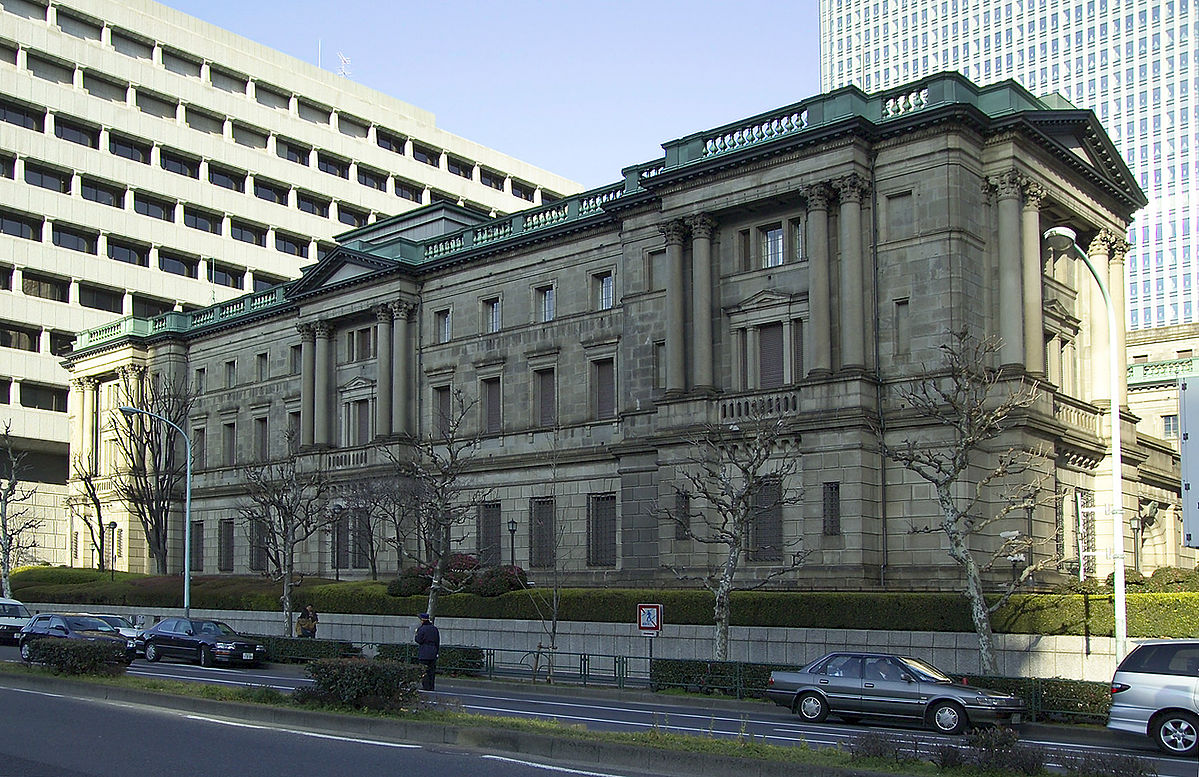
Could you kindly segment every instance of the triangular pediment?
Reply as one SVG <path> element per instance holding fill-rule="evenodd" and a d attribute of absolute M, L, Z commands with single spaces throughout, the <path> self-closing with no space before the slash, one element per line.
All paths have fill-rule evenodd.
<path fill-rule="evenodd" d="M 789 305 L 796 301 L 795 295 L 783 293 L 773 289 L 765 289 L 752 295 L 738 304 L 727 308 L 729 314 L 750 313 L 776 307 Z"/>
<path fill-rule="evenodd" d="M 1048 141 L 1059 149 L 1061 154 L 1074 160 L 1093 176 L 1118 189 L 1127 197 L 1143 207 L 1147 201 L 1135 178 L 1125 163 L 1121 155 L 1093 114 L 1088 111 L 1072 111 L 1065 114 L 1054 111 L 1043 117 L 1034 113 L 1025 114 L 1033 125 L 1040 130 Z"/>
<path fill-rule="evenodd" d="M 394 271 L 400 265 L 396 261 L 367 254 L 339 246 L 324 257 L 320 262 L 306 269 L 302 277 L 289 291 L 289 298 L 305 296 L 343 287 L 350 284 L 361 282 L 365 279 Z"/>
<path fill-rule="evenodd" d="M 376 385 L 374 381 L 362 376 L 355 376 L 351 380 L 339 387 L 339 391 L 351 393 L 359 391 L 372 389 Z"/>

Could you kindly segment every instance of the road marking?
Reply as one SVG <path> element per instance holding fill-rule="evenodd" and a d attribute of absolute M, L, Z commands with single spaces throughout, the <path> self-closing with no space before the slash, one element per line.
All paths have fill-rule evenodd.
<path fill-rule="evenodd" d="M 313 738 L 402 749 L 421 749 L 420 745 L 390 742 L 386 741 L 336 735 L 262 724 L 257 724 L 192 714 L 187 714 L 182 716 L 187 719 L 207 722 L 232 727 L 288 733 Z"/>
<path fill-rule="evenodd" d="M 581 775 L 585 777 L 624 777 L 615 773 L 595 772 L 568 768 L 543 764 L 535 762 L 491 755 L 486 755 L 481 758 L 530 767 L 555 772 L 576 775 Z"/>
<path fill-rule="evenodd" d="M 33 690 L 9 687 L 5 687 L 3 690 L 19 693 L 23 693 L 54 698 L 73 698 L 64 694 L 60 694 Z"/>

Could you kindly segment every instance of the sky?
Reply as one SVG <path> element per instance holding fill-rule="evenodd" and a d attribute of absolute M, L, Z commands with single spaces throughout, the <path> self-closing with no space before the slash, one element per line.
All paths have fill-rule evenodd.
<path fill-rule="evenodd" d="M 621 168 L 660 157 L 662 143 L 819 94 L 818 0 L 742 0 L 736 3 L 707 0 L 475 1 L 344 0 L 334 3 L 305 0 L 167 0 L 164 4 L 305 61 L 336 71 L 340 53 L 350 60 L 348 78 L 435 114 L 440 128 L 593 188 L 619 180 Z"/>

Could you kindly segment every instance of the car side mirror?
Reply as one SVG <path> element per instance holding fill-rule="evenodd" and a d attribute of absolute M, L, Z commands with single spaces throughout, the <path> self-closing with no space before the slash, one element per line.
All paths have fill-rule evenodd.
<path fill-rule="evenodd" d="M 908 673 L 902 673 L 900 680 L 911 683 L 916 681 L 915 680 L 914 676 Z"/>
<path fill-rule="evenodd" d="M 67 633 L 67 629 L 61 625 L 53 625 L 50 630 L 52 631 L 59 632 L 64 634 Z"/>
<path fill-rule="evenodd" d="M 186 629 L 185 634 L 188 636 L 194 636 L 195 633 L 193 629 L 190 628 Z"/>

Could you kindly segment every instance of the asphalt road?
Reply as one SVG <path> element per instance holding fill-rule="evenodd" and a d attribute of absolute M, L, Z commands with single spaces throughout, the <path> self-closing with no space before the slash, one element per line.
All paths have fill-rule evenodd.
<path fill-rule="evenodd" d="M 432 703 L 456 710 L 509 717 L 556 720 L 597 730 L 618 731 L 657 730 L 725 737 L 749 736 L 775 744 L 820 747 L 846 745 L 866 731 L 882 732 L 929 753 L 940 744 L 961 742 L 963 738 L 941 736 L 916 727 L 902 728 L 877 724 L 850 725 L 832 722 L 816 725 L 803 724 L 785 710 L 768 703 L 709 698 L 680 697 L 636 691 L 491 682 L 454 678 L 439 678 L 437 691 L 425 697 Z M 1020 729 L 1022 742 L 1045 747 L 1053 764 L 1059 753 L 1087 750 L 1101 754 L 1132 754 L 1149 760 L 1162 777 L 1199 777 L 1199 762 L 1161 756 L 1148 739 L 1090 727 L 1024 725 Z M 180 662 L 164 661 L 154 664 L 139 659 L 128 669 L 130 675 L 231 685 L 268 686 L 286 692 L 308 682 L 301 665 L 272 665 L 258 669 L 204 668 Z M 18 660 L 15 649 L 0 646 L 0 659 Z"/>

